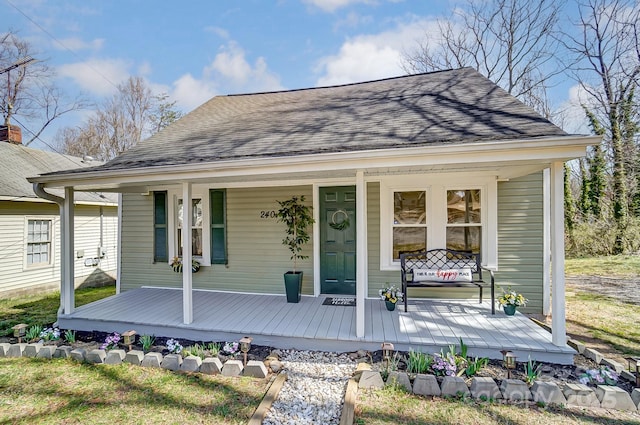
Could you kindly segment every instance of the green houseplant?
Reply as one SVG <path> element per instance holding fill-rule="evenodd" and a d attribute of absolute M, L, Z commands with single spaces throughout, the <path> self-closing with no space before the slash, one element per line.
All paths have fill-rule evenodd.
<path fill-rule="evenodd" d="M 277 213 L 277 218 L 279 222 L 283 222 L 286 226 L 286 234 L 282 242 L 291 252 L 291 260 L 293 260 L 293 270 L 284 274 L 285 288 L 287 296 L 287 302 L 299 302 L 300 298 L 301 288 L 303 273 L 297 270 L 297 261 L 308 258 L 308 256 L 302 254 L 303 245 L 310 241 L 311 237 L 308 229 L 315 221 L 313 218 L 311 208 L 304 204 L 305 199 L 304 196 L 293 196 L 292 198 L 282 201 L 277 201 L 280 207 Z"/>

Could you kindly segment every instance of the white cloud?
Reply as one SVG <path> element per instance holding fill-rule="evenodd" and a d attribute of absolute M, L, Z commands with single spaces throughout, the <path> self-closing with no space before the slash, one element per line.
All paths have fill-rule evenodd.
<path fill-rule="evenodd" d="M 580 85 L 572 85 L 568 91 L 568 98 L 559 106 L 559 116 L 560 126 L 567 132 L 571 134 L 591 134 L 591 130 L 588 124 L 582 105 L 588 105 L 592 102 L 587 93 Z"/>
<path fill-rule="evenodd" d="M 199 80 L 195 78 L 190 74 L 185 74 L 173 83 L 172 99 L 176 100 L 178 106 L 185 111 L 190 111 L 192 110 L 214 96 L 216 94 L 215 85 L 213 82 L 204 80 Z"/>
<path fill-rule="evenodd" d="M 244 51 L 234 40 L 221 47 L 219 52 L 210 64 L 203 69 L 202 78 L 199 79 L 190 74 L 183 75 L 173 83 L 174 89 L 171 95 L 184 110 L 190 110 L 206 101 L 218 93 L 229 94 L 283 90 L 279 77 L 269 70 L 266 60 L 262 57 L 258 57 L 252 65 L 247 59 Z"/>
<path fill-rule="evenodd" d="M 209 26 L 205 28 L 205 32 L 208 32 L 216 35 L 224 39 L 230 39 L 229 32 L 223 28 L 215 26 Z"/>
<path fill-rule="evenodd" d="M 341 46 L 340 50 L 336 55 L 325 57 L 319 61 L 317 69 L 320 76 L 317 81 L 317 85 L 321 86 L 342 84 L 396 76 L 406 74 L 401 65 L 404 52 L 409 51 L 413 48 L 418 40 L 422 39 L 428 34 L 437 34 L 437 24 L 435 20 L 424 19 L 420 20 L 413 19 L 408 22 L 397 22 L 395 28 L 378 34 L 370 35 L 361 35 L 348 40 Z"/>
<path fill-rule="evenodd" d="M 326 12 L 332 12 L 338 9 L 346 6 L 350 4 L 361 3 L 373 3 L 373 0 L 304 0 L 305 3 L 313 5 L 321 9 Z"/>
<path fill-rule="evenodd" d="M 75 37 L 71 37 L 58 40 L 59 42 L 52 43 L 52 46 L 58 50 L 64 50 L 68 49 L 74 51 L 87 50 L 99 51 L 103 46 L 105 41 L 103 38 L 99 38 L 89 41 L 85 41 L 79 38 Z"/>
<path fill-rule="evenodd" d="M 123 60 L 117 59 L 92 59 L 87 61 L 58 66 L 58 74 L 62 77 L 70 78 L 84 90 L 90 93 L 103 96 L 114 93 L 118 84 L 126 80 L 129 76 L 129 64 Z"/>

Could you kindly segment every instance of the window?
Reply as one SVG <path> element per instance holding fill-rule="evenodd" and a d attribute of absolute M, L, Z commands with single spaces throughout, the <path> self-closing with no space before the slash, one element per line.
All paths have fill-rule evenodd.
<path fill-rule="evenodd" d="M 445 248 L 481 254 L 482 261 L 485 266 L 497 269 L 497 218 L 498 214 L 497 183 L 495 176 L 478 176 L 468 177 L 461 173 L 456 174 L 397 176 L 385 176 L 380 181 L 380 270 L 399 270 L 399 258 L 402 253 L 428 249 Z"/>
<path fill-rule="evenodd" d="M 192 204 L 192 217 L 191 222 L 192 244 L 192 256 L 198 257 L 202 257 L 203 253 L 203 212 L 202 199 L 195 198 L 191 200 Z M 178 256 L 182 256 L 183 243 L 182 242 L 183 212 L 183 200 L 178 198 L 177 227 L 177 248 Z"/>
<path fill-rule="evenodd" d="M 52 220 L 30 219 L 27 224 L 27 233 L 26 260 L 27 266 L 49 265 L 51 261 L 52 225 Z"/>
<path fill-rule="evenodd" d="M 167 191 L 161 192 L 154 192 L 154 262 L 168 262 L 168 239 L 167 234 L 168 230 L 167 209 Z"/>
<path fill-rule="evenodd" d="M 192 222 L 191 226 L 192 244 L 192 256 L 200 261 L 201 265 L 220 264 L 227 264 L 228 259 L 226 238 L 226 191 L 222 189 L 210 189 L 206 197 L 207 191 L 194 189 L 192 197 Z M 182 192 L 176 191 L 156 191 L 154 195 L 154 261 L 167 261 L 176 256 L 181 257 L 183 252 L 182 233 L 184 205 L 181 196 Z"/>
<path fill-rule="evenodd" d="M 481 190 L 476 189 L 472 190 L 447 190 L 447 217 L 446 240 L 446 247 L 455 250 L 476 253 L 480 253 L 481 249 L 482 235 L 481 194 Z"/>
<path fill-rule="evenodd" d="M 409 252 L 422 250 L 426 249 L 427 243 L 427 218 L 426 195 L 425 191 L 403 191 L 394 193 L 393 241 L 393 260 L 399 260 L 400 254 Z"/>

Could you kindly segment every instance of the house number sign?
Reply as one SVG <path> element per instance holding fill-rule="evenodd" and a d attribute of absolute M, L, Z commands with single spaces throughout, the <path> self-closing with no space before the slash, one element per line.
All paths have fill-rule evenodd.
<path fill-rule="evenodd" d="M 276 218 L 277 216 L 277 212 L 274 210 L 267 211 L 263 210 L 264 211 L 260 211 L 260 218 L 263 219 Z"/>

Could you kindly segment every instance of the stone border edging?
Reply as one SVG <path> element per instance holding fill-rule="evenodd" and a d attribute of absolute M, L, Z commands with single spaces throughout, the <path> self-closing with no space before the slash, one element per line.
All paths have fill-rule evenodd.
<path fill-rule="evenodd" d="M 635 413 L 640 411 L 640 389 L 636 387 L 631 395 L 617 386 L 599 385 L 595 389 L 583 384 L 566 383 L 562 388 L 554 382 L 549 382 L 542 380 L 537 381 L 530 387 L 523 381 L 512 379 L 504 379 L 499 387 L 494 379 L 489 377 L 473 377 L 469 386 L 462 377 L 452 376 L 444 376 L 440 385 L 435 375 L 417 374 L 412 386 L 407 372 L 391 372 L 385 383 L 382 378 L 379 371 L 371 370 L 371 365 L 359 366 L 352 379 L 357 382 L 356 395 L 358 388 L 381 389 L 385 386 L 396 385 L 416 395 L 448 397 L 468 396 L 478 400 L 489 401 L 499 399 L 514 403 L 531 402 L 579 407 L 602 408 L 627 411 Z M 344 410 L 347 406 L 345 398 Z"/>
<path fill-rule="evenodd" d="M 630 382 L 635 383 L 637 378 L 632 373 L 628 371 L 626 367 L 618 362 L 607 358 L 601 353 L 596 350 L 589 348 L 584 344 L 572 338 L 567 338 L 567 344 L 577 351 L 581 355 L 593 361 L 598 365 L 602 365 L 607 366 L 616 371 L 621 377 Z M 552 329 L 545 323 L 532 317 L 529 317 L 532 321 L 544 329 L 551 333 Z"/>

